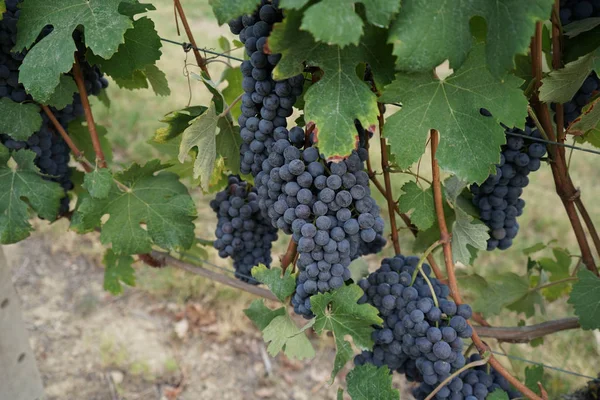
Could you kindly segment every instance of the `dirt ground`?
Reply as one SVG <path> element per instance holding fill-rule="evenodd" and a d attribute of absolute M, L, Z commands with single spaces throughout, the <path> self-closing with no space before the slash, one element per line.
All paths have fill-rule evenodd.
<path fill-rule="evenodd" d="M 48 399 L 122 400 L 151 399 L 163 400 L 232 399 L 334 399 L 339 383 L 327 384 L 334 353 L 328 340 L 313 340 L 317 353 L 316 359 L 304 362 L 290 361 L 282 356 L 272 358 L 268 356 L 260 334 L 245 318 L 241 312 L 227 307 L 227 303 L 233 301 L 238 308 L 240 300 L 217 294 L 209 302 L 199 298 L 178 302 L 140 287 L 129 289 L 120 297 L 112 297 L 102 290 L 103 270 L 95 256 L 74 256 L 41 234 L 16 245 L 3 247 L 13 269 L 14 284 L 22 300 L 24 316 L 30 332 L 30 339 L 45 385 Z M 74 238 L 73 247 L 94 254 L 89 248 L 94 241 Z M 206 292 L 214 291 L 214 287 L 207 287 Z"/>

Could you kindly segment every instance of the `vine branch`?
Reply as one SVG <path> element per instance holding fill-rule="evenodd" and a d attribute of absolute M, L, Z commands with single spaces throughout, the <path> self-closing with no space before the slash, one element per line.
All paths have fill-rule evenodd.
<path fill-rule="evenodd" d="M 181 19 L 183 26 L 189 41 L 192 45 L 193 52 L 196 59 L 198 65 L 207 75 L 210 79 L 210 74 L 206 65 L 206 62 L 200 53 L 187 19 L 186 15 L 180 2 L 180 0 L 173 0 L 177 13 Z"/>
<path fill-rule="evenodd" d="M 444 256 L 448 277 L 448 284 L 450 288 L 451 294 L 457 304 L 463 304 L 462 299 L 459 291 L 455 273 L 449 234 L 444 216 L 439 166 L 436 159 L 436 153 L 439 141 L 439 133 L 435 130 L 431 130 L 431 150 L 434 200 L 437 218 L 444 252 Z M 503 376 L 518 390 L 528 398 L 532 400 L 543 400 L 528 388 L 508 371 L 503 365 L 490 354 L 489 359 L 489 364 L 499 373 Z M 471 323 L 469 323 L 473 329 L 471 338 L 481 355 L 485 354 L 489 349 L 487 345 L 481 340 L 475 328 Z"/>
<path fill-rule="evenodd" d="M 476 327 L 478 334 L 482 337 L 494 338 L 502 342 L 519 343 L 526 343 L 537 338 L 543 337 L 550 334 L 566 330 L 577 329 L 581 326 L 577 317 L 571 317 L 553 321 L 549 321 L 534 325 L 515 327 Z"/>
<path fill-rule="evenodd" d="M 76 84 L 78 88 L 88 127 L 92 142 L 93 147 L 96 154 L 96 162 L 100 168 L 106 168 L 107 166 L 101 144 L 100 142 L 88 97 L 82 72 L 77 54 L 76 53 L 73 69 L 73 73 Z"/>

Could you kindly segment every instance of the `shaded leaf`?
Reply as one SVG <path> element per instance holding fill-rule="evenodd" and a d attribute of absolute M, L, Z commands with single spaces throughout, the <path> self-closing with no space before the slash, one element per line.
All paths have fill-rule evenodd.
<path fill-rule="evenodd" d="M 262 331 L 270 324 L 273 319 L 279 316 L 284 316 L 286 312 L 284 307 L 281 307 L 275 310 L 273 310 L 265 306 L 264 300 L 257 299 L 252 302 L 249 308 L 245 309 L 244 312 L 249 319 Z"/>
<path fill-rule="evenodd" d="M 135 272 L 132 266 L 133 258 L 129 255 L 118 255 L 113 252 L 112 249 L 108 249 L 105 254 L 104 259 L 105 268 L 104 281 L 104 289 L 114 295 L 122 294 L 123 290 L 121 283 L 131 286 L 135 286 Z"/>
<path fill-rule="evenodd" d="M 265 342 L 270 342 L 267 348 L 268 353 L 272 356 L 276 356 L 279 352 L 283 351 L 287 357 L 300 360 L 314 357 L 315 353 L 312 345 L 304 332 L 307 329 L 314 323 L 314 319 L 310 321 L 301 329 L 298 328 L 287 313 L 283 315 L 275 317 L 263 331 L 263 337 Z"/>
<path fill-rule="evenodd" d="M 371 364 L 366 364 L 356 367 L 349 372 L 346 378 L 348 391 L 353 400 L 370 400 L 374 399 L 383 400 L 400 400 L 400 395 L 399 391 L 393 388 L 392 381 L 392 374 L 387 366 L 377 367 Z"/>
<path fill-rule="evenodd" d="M 507 393 L 505 392 L 501 389 L 496 389 L 490 394 L 486 397 L 486 400 L 508 400 L 510 399 Z"/>
<path fill-rule="evenodd" d="M 113 180 L 111 172 L 105 168 L 97 169 L 89 173 L 85 174 L 83 186 L 90 194 L 93 198 L 102 199 L 108 197 L 110 191 L 113 184 Z"/>
<path fill-rule="evenodd" d="M 573 305 L 575 309 L 575 313 L 579 318 L 582 329 L 596 329 L 600 328 L 600 279 L 587 269 L 582 268 L 577 275 L 579 281 L 574 284 L 573 289 L 569 298 L 568 303 Z"/>
<path fill-rule="evenodd" d="M 456 216 L 456 220 L 453 224 L 452 233 L 452 249 L 454 262 L 459 261 L 466 265 L 470 264 L 472 255 L 469 246 L 476 249 L 483 250 L 487 250 L 487 241 L 489 238 L 489 229 L 486 225 L 475 219 L 469 215 L 459 207 L 455 207 Z"/>
<path fill-rule="evenodd" d="M 411 181 L 403 185 L 401 190 L 405 193 L 399 197 L 398 203 L 401 212 L 406 213 L 412 212 L 410 215 L 412 221 L 421 231 L 429 229 L 432 226 L 436 219 L 435 209 L 433 197 L 433 189 L 430 187 L 423 191 L 415 182 Z"/>
<path fill-rule="evenodd" d="M 534 365 L 536 366 L 526 367 L 525 370 L 525 384 L 528 388 L 534 392 L 539 395 L 541 394 L 539 389 L 538 382 L 544 383 L 543 377 L 544 373 L 544 368 L 540 365 Z"/>
<path fill-rule="evenodd" d="M 223 24 L 242 15 L 247 15 L 252 14 L 260 3 L 260 0 L 208 0 L 211 6 L 219 24 Z"/>
<path fill-rule="evenodd" d="M 57 86 L 47 102 L 46 101 L 46 105 L 51 106 L 59 110 L 61 110 L 67 106 L 73 104 L 73 97 L 74 93 L 78 93 L 78 89 L 74 80 L 71 76 L 65 75 L 61 75 L 58 87 Z"/>
<path fill-rule="evenodd" d="M 82 153 L 90 160 L 94 161 L 95 154 L 87 124 L 83 118 L 79 118 L 69 123 L 67 130 L 71 139 Z M 113 157 L 112 148 L 111 144 L 106 136 L 108 132 L 104 126 L 96 124 L 96 129 L 100 143 L 102 147 L 106 161 L 110 163 Z"/>
<path fill-rule="evenodd" d="M 16 140 L 24 141 L 28 139 L 32 134 L 40 129 L 42 124 L 42 118 L 40 114 L 40 109 L 37 105 L 30 103 L 19 103 L 12 101 L 9 97 L 0 98 L 0 115 L 3 115 L 0 119 L 0 132 L 7 134 Z"/>
<path fill-rule="evenodd" d="M 251 269 L 251 274 L 256 280 L 268 286 L 271 291 L 281 302 L 285 302 L 286 298 L 294 293 L 296 286 L 295 277 L 291 275 L 291 270 L 289 267 L 284 273 L 281 268 L 275 267 L 269 269 L 264 264 L 260 264 Z"/>
<path fill-rule="evenodd" d="M 160 121 L 167 124 L 167 126 L 159 128 L 156 131 L 153 139 L 155 142 L 162 143 L 180 135 L 189 127 L 190 122 L 207 110 L 207 108 L 203 106 L 192 106 L 179 110 L 173 111 L 165 115 Z"/>

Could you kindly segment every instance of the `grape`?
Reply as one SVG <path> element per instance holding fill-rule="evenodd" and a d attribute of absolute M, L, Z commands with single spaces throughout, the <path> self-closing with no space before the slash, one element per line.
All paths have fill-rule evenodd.
<path fill-rule="evenodd" d="M 214 243 L 214 247 L 219 251 L 219 256 L 223 258 L 231 257 L 234 261 L 234 265 L 237 279 L 253 284 L 259 283 L 251 277 L 251 269 L 260 263 L 269 267 L 271 260 L 271 250 L 272 242 L 277 239 L 277 232 L 263 216 L 259 209 L 256 188 L 251 187 L 237 176 L 229 176 L 227 188 L 217 194 L 210 204 L 211 208 L 217 213 L 218 219 L 216 232 L 217 239 Z"/>
<path fill-rule="evenodd" d="M 70 160 L 70 150 L 45 113 L 41 112 L 42 123 L 40 129 L 32 134 L 26 141 L 15 141 L 8 135 L 0 132 L 0 142 L 11 150 L 29 149 L 36 154 L 34 161 L 44 175 L 43 179 L 59 183 L 65 192 L 65 196 L 61 200 L 59 214 L 63 215 L 69 211 L 70 200 L 67 194 L 74 186 L 71 180 L 72 171 L 68 164 Z M 20 53 L 11 53 L 12 49 L 15 45 L 17 30 L 17 23 L 20 13 L 17 5 L 22 1 L 5 1 L 7 10 L 0 21 L 0 98 L 8 98 L 15 102 L 31 101 L 19 79 L 19 70 L 26 52 Z M 86 88 L 89 95 L 97 95 L 108 86 L 108 82 L 97 67 L 90 66 L 84 59 L 79 59 Z M 69 123 L 75 119 L 84 115 L 84 111 L 79 94 L 74 94 L 72 103 L 60 110 L 51 107 L 52 112 L 62 126 L 66 131 Z M 85 51 L 81 31 L 75 31 L 73 35 L 78 51 Z M 52 31 L 45 28 L 41 34 L 45 36 Z"/>

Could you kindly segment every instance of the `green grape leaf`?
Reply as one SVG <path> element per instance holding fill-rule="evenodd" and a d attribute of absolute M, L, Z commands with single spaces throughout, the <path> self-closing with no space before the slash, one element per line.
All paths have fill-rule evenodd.
<path fill-rule="evenodd" d="M 241 93 L 243 93 L 242 84 L 242 80 L 243 78 L 240 67 L 234 68 L 227 68 L 223 73 L 221 81 L 227 81 L 228 85 L 222 92 L 224 99 L 227 104 L 232 104 Z M 237 120 L 241 113 L 241 107 L 232 107 L 230 112 L 234 120 Z"/>
<path fill-rule="evenodd" d="M 507 393 L 501 389 L 498 388 L 486 397 L 486 400 L 508 400 L 510 399 Z"/>
<path fill-rule="evenodd" d="M 355 283 L 359 282 L 363 278 L 369 275 L 369 266 L 367 262 L 364 258 L 360 257 L 352 261 L 348 268 L 350 269 L 352 279 Z"/>
<path fill-rule="evenodd" d="M 287 312 L 284 315 L 276 316 L 263 331 L 263 338 L 265 342 L 270 342 L 267 348 L 268 353 L 272 356 L 276 356 L 282 350 L 287 357 L 300 360 L 314 357 L 315 354 L 314 349 L 310 341 L 307 337 L 304 331 L 313 325 L 314 320 L 309 321 L 302 329 L 298 328 Z"/>
<path fill-rule="evenodd" d="M 83 186 L 90 194 L 94 198 L 98 199 L 102 199 L 107 198 L 109 194 L 113 183 L 113 178 L 111 172 L 107 168 L 98 169 L 98 168 L 93 171 L 89 173 L 85 174 Z"/>
<path fill-rule="evenodd" d="M 72 140 L 79 149 L 87 158 L 93 162 L 95 154 L 89 131 L 88 132 L 87 124 L 83 118 L 79 118 L 68 124 L 68 131 L 69 135 Z M 96 124 L 96 128 L 100 143 L 104 152 L 105 160 L 110 163 L 113 157 L 111 144 L 106 136 L 108 132 L 104 126 Z"/>
<path fill-rule="evenodd" d="M 528 1 L 508 0 L 444 2 L 432 2 L 425 0 L 416 0 L 403 3 L 402 9 L 390 28 L 389 42 L 394 44 L 394 53 L 397 57 L 398 69 L 408 71 L 420 71 L 431 70 L 446 60 L 450 60 L 450 66 L 456 70 L 467 58 L 473 43 L 472 35 L 470 31 L 470 19 L 476 15 L 485 19 L 487 28 L 486 43 L 486 56 L 488 68 L 495 77 L 503 76 L 509 70 L 514 69 L 514 54 L 526 54 L 530 44 L 530 39 L 535 29 L 535 23 L 549 18 L 553 4 L 553 0 L 534 0 Z M 511 21 L 511 29 L 506 29 L 506 21 Z"/>
<path fill-rule="evenodd" d="M 567 251 L 563 249 L 557 248 L 553 248 L 554 259 L 546 257 L 542 258 L 538 260 L 539 265 L 547 272 L 551 273 L 553 280 L 557 280 L 566 278 L 570 276 L 570 272 L 569 270 L 572 263 L 572 259 Z"/>
<path fill-rule="evenodd" d="M 118 254 L 131 254 L 146 253 L 152 250 L 153 244 L 169 250 L 184 249 L 189 248 L 194 242 L 194 225 L 193 221 L 196 217 L 195 205 L 186 188 L 178 179 L 177 174 L 161 171 L 166 167 L 157 160 L 153 160 L 142 166 L 134 164 L 124 171 L 115 175 L 115 180 L 128 187 L 128 191 L 123 191 L 113 183 L 109 196 L 105 199 L 95 199 L 86 194 L 81 195 L 71 222 L 72 228 L 79 232 L 88 232 L 102 226 L 100 238 L 104 245 L 112 244 L 112 249 Z M 109 215 L 108 221 L 102 222 L 105 215 Z"/>
<path fill-rule="evenodd" d="M 162 127 L 157 129 L 154 136 L 153 141 L 159 143 L 165 143 L 174 138 L 179 136 L 188 128 L 191 121 L 205 112 L 207 108 L 203 106 L 190 106 L 192 107 L 187 107 L 180 110 L 173 111 L 165 115 L 160 121 L 167 124 L 167 127 Z"/>
<path fill-rule="evenodd" d="M 18 24 L 18 37 L 14 50 L 19 51 L 30 48 L 34 44 L 25 57 L 21 66 L 19 77 L 29 94 L 36 100 L 43 103 L 48 101 L 59 83 L 61 74 L 69 72 L 74 62 L 73 55 L 77 49 L 72 36 L 77 26 L 83 26 L 85 33 L 85 45 L 98 55 L 108 60 L 123 42 L 125 32 L 132 27 L 132 19 L 118 12 L 119 4 L 124 0 L 57 0 L 49 2 L 45 0 L 30 0 L 21 4 L 21 12 Z M 53 25 L 53 31 L 37 42 L 40 33 L 46 25 Z"/>
<path fill-rule="evenodd" d="M 118 51 L 109 58 L 108 60 L 96 55 L 92 50 L 88 51 L 86 57 L 89 62 L 93 64 L 100 64 L 104 73 L 116 79 L 131 79 L 135 70 L 144 70 L 147 65 L 154 65 L 160 58 L 162 54 L 160 50 L 162 44 L 157 32 L 153 21 L 147 17 L 142 17 L 133 22 L 133 27 L 125 32 L 124 37 L 124 42 L 118 47 Z"/>
<path fill-rule="evenodd" d="M 310 0 L 280 0 L 280 7 L 286 9 L 300 9 L 306 5 L 309 1 Z"/>
<path fill-rule="evenodd" d="M 117 255 L 112 249 L 108 249 L 105 254 L 104 259 L 105 268 L 104 281 L 104 289 L 114 295 L 122 294 L 123 290 L 121 282 L 130 286 L 135 286 L 135 272 L 132 266 L 134 260 L 132 256 L 128 255 Z"/>
<path fill-rule="evenodd" d="M 412 212 L 410 215 L 412 222 L 422 231 L 429 229 L 432 226 L 436 219 L 432 188 L 430 187 L 423 191 L 415 182 L 411 181 L 403 185 L 401 190 L 405 193 L 398 199 L 399 208 L 401 212 L 406 213 Z"/>
<path fill-rule="evenodd" d="M 574 120 L 568 127 L 567 133 L 577 136 L 584 141 L 589 141 L 593 144 L 594 140 L 590 141 L 590 138 L 597 138 L 600 133 L 600 96 L 588 104 L 583 107 L 581 115 Z"/>
<path fill-rule="evenodd" d="M 538 243 L 526 248 L 523 250 L 523 254 L 528 256 L 544 249 L 548 247 L 547 246 L 546 244 L 542 242 L 538 242 Z"/>
<path fill-rule="evenodd" d="M 265 306 L 264 300 L 257 299 L 252 302 L 249 308 L 245 309 L 244 312 L 247 317 L 262 331 L 271 323 L 273 319 L 279 316 L 283 316 L 286 314 L 285 307 L 281 307 L 277 309 L 273 310 Z"/>
<path fill-rule="evenodd" d="M 562 69 L 552 71 L 550 74 L 542 79 L 542 84 L 539 95 L 541 100 L 548 103 L 552 102 L 561 103 L 565 103 L 571 100 L 593 69 L 600 73 L 600 50 L 597 50 L 565 65 Z"/>
<path fill-rule="evenodd" d="M 126 90 L 144 89 L 148 88 L 148 81 L 145 72 L 141 70 L 135 70 L 132 77 L 125 79 L 117 78 L 113 78 L 113 79 L 119 88 L 128 89 Z"/>
<path fill-rule="evenodd" d="M 344 47 L 351 44 L 358 44 L 363 32 L 363 20 L 356 12 L 356 3 L 364 3 L 367 21 L 376 26 L 387 27 L 393 17 L 400 8 L 400 1 L 394 0 L 323 0 L 310 6 L 305 10 L 301 28 L 311 33 L 317 41 Z M 302 8 L 306 2 L 300 1 L 282 3 L 282 8 Z"/>
<path fill-rule="evenodd" d="M 468 214 L 461 208 L 455 206 L 456 218 L 452 230 L 452 249 L 454 262 L 460 262 L 469 266 L 472 256 L 470 247 L 481 250 L 486 250 L 489 237 L 489 228 L 478 220 L 476 220 Z"/>
<path fill-rule="evenodd" d="M 73 94 L 78 93 L 78 89 L 75 82 L 73 78 L 67 75 L 61 75 L 58 87 L 57 86 L 47 102 L 46 101 L 46 105 L 51 106 L 59 110 L 61 110 L 67 106 L 73 104 Z"/>
<path fill-rule="evenodd" d="M 505 306 L 512 304 L 524 297 L 529 293 L 529 282 L 526 277 L 522 277 L 513 273 L 503 273 L 505 274 L 496 275 L 488 280 L 487 286 L 479 288 L 485 295 L 477 296 L 473 304 L 474 309 L 479 311 L 486 316 L 499 314 Z"/>
<path fill-rule="evenodd" d="M 248 15 L 252 14 L 260 3 L 260 0 L 208 0 L 211 6 L 219 24 L 220 25 L 225 23 L 242 15 Z"/>
<path fill-rule="evenodd" d="M 483 46 L 477 45 L 460 69 L 444 80 L 438 80 L 429 73 L 398 74 L 394 82 L 386 88 L 380 102 L 401 102 L 403 107 L 387 119 L 385 131 L 398 164 L 402 168 L 408 168 L 420 158 L 424 151 L 427 137 L 431 128 L 440 132 L 440 141 L 437 157 L 441 167 L 467 182 L 482 182 L 495 170 L 495 166 L 499 161 L 499 147 L 505 143 L 505 136 L 499 121 L 509 126 L 522 126 L 526 116 L 527 100 L 519 88 L 522 80 L 511 75 L 499 81 L 489 73 L 485 66 Z M 483 117 L 479 111 L 482 107 L 490 111 L 494 117 Z"/>
<path fill-rule="evenodd" d="M 224 162 L 224 167 L 233 174 L 240 174 L 240 152 L 239 150 L 242 143 L 239 131 L 239 127 L 235 126 L 228 117 L 224 117 L 219 120 L 217 125 L 218 129 L 218 133 L 216 139 L 216 150 L 218 155 Z"/>
<path fill-rule="evenodd" d="M 214 169 L 217 153 L 216 145 L 217 127 L 219 116 L 216 111 L 214 101 L 205 113 L 196 118 L 191 122 L 189 127 L 183 132 L 179 155 L 179 160 L 182 164 L 192 148 L 197 147 L 198 150 L 194 166 L 194 178 L 200 177 L 201 184 L 204 189 L 208 189 L 210 179 Z"/>
<path fill-rule="evenodd" d="M 264 264 L 260 264 L 252 269 L 251 274 L 257 281 L 268 286 L 271 291 L 281 302 L 285 302 L 285 299 L 294 293 L 296 286 L 296 282 L 295 277 L 291 275 L 291 269 L 288 269 L 283 273 L 282 269 L 277 267 L 268 269 Z"/>
<path fill-rule="evenodd" d="M 539 387 L 537 383 L 539 382 L 544 383 L 543 377 L 544 375 L 544 370 L 543 366 L 539 365 L 528 367 L 525 368 L 525 385 L 531 390 L 539 395 L 540 391 Z"/>
<path fill-rule="evenodd" d="M 344 156 L 348 154 L 354 149 L 357 135 L 354 120 L 358 119 L 364 127 L 377 124 L 378 107 L 376 97 L 367 84 L 356 75 L 356 68 L 359 63 L 374 61 L 373 71 L 380 76 L 381 62 L 392 58 L 384 57 L 377 61 L 373 49 L 362 44 L 343 48 L 316 43 L 309 33 L 299 31 L 301 13 L 291 10 L 282 23 L 276 24 L 268 40 L 269 49 L 275 53 L 282 53 L 282 58 L 274 70 L 274 79 L 284 79 L 302 73 L 305 65 L 319 67 L 324 73 L 322 79 L 311 85 L 305 94 L 304 118 L 308 122 L 312 121 L 316 124 L 319 150 L 328 158 Z M 387 49 L 391 54 L 391 47 L 381 43 L 379 49 Z M 384 54 L 377 51 L 377 55 Z"/>
<path fill-rule="evenodd" d="M 28 237 L 32 227 L 28 222 L 29 216 L 28 210 L 33 209 L 40 217 L 51 221 L 55 220 L 59 210 L 60 200 L 64 195 L 64 191 L 58 183 L 44 180 L 34 162 L 36 154 L 28 150 L 22 150 L 14 152 L 10 152 L 0 143 L 0 186 L 2 190 L 0 194 L 0 243 L 5 244 L 15 243 Z"/>
<path fill-rule="evenodd" d="M 507 309 L 514 311 L 518 313 L 524 313 L 527 318 L 533 317 L 535 314 L 535 305 L 539 305 L 540 309 L 544 310 L 544 303 L 542 295 L 537 291 L 531 291 L 524 296 L 519 299 L 511 304 L 507 305 Z"/>
<path fill-rule="evenodd" d="M 147 65 L 144 70 L 145 75 L 153 90 L 156 95 L 161 96 L 169 96 L 171 93 L 165 73 L 161 70 L 155 65 Z"/>
<path fill-rule="evenodd" d="M 27 140 L 32 134 L 40 129 L 42 124 L 42 119 L 39 106 L 31 103 L 19 103 L 12 101 L 9 97 L 5 97 L 0 100 L 0 115 L 3 115 L 0 119 L 0 132 L 7 134 L 16 140 Z"/>
<path fill-rule="evenodd" d="M 600 18 L 596 17 L 597 18 L 587 18 L 582 20 L 574 21 L 563 27 L 565 35 L 570 38 L 576 37 L 582 33 L 589 31 L 595 28 L 600 25 Z"/>
<path fill-rule="evenodd" d="M 0 22 L 3 18 L 3 15 L 6 11 L 6 6 L 5 2 L 1 2 L 0 5 Z"/>
<path fill-rule="evenodd" d="M 368 304 L 357 304 L 358 299 L 362 296 L 363 292 L 357 285 L 353 284 L 336 289 L 332 292 L 320 293 L 311 297 L 311 310 L 316 316 L 314 328 L 317 334 L 321 335 L 325 329 L 333 332 L 335 339 L 337 351 L 331 378 L 332 381 L 339 371 L 352 356 L 351 344 L 343 338 L 349 334 L 353 339 L 354 344 L 361 349 L 372 349 L 373 342 L 371 336 L 373 325 L 380 325 L 383 321 L 378 315 L 378 309 Z"/>
<path fill-rule="evenodd" d="M 584 329 L 590 330 L 600 328 L 600 279 L 587 269 L 582 268 L 577 275 L 579 280 L 574 285 L 569 298 L 568 303 L 573 305 L 575 309 L 575 314 L 579 317 L 581 326 Z"/>
<path fill-rule="evenodd" d="M 366 364 L 356 367 L 350 371 L 346 377 L 348 392 L 351 396 L 352 400 L 370 400 L 374 399 L 383 400 L 400 400 L 400 394 L 398 390 L 393 388 L 392 381 L 392 374 L 387 366 L 377 367 L 372 364 Z"/>

